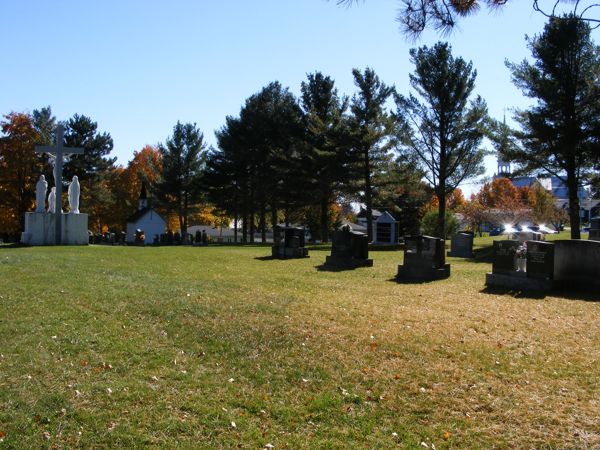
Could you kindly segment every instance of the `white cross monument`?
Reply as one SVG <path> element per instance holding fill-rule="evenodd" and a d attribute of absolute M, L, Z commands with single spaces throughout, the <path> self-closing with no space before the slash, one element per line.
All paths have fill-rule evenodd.
<path fill-rule="evenodd" d="M 58 125 L 56 132 L 56 146 L 35 146 L 35 153 L 47 153 L 54 154 L 55 161 L 54 174 L 56 189 L 56 205 L 54 213 L 56 218 L 55 223 L 55 233 L 56 245 L 61 245 L 62 227 L 63 220 L 61 220 L 62 212 L 62 195 L 63 185 L 62 181 L 63 161 L 64 156 L 74 154 L 81 154 L 85 153 L 83 148 L 64 147 L 64 129 L 62 125 Z"/>

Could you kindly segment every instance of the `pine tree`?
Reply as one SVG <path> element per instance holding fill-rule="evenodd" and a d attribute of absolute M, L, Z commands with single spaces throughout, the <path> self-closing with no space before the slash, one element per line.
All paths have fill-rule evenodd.
<path fill-rule="evenodd" d="M 439 200 L 438 218 L 436 235 L 441 238 L 445 237 L 446 197 L 463 181 L 481 174 L 483 170 L 483 150 L 479 148 L 484 135 L 487 112 L 486 104 L 479 96 L 467 104 L 475 85 L 476 73 L 471 63 L 467 63 L 461 58 L 454 58 L 451 53 L 451 47 L 446 43 L 439 42 L 432 49 L 425 46 L 410 51 L 411 60 L 415 65 L 415 73 L 410 75 L 410 84 L 423 101 L 412 94 L 406 97 L 400 95 L 396 97 L 399 131 L 404 148 L 418 157 L 425 170 L 425 176 Z"/>
<path fill-rule="evenodd" d="M 361 181 L 357 189 L 359 193 L 358 199 L 366 205 L 367 225 L 369 241 L 373 240 L 373 221 L 372 217 L 373 201 L 373 191 L 376 178 L 390 160 L 390 151 L 394 144 L 392 137 L 393 133 L 393 122 L 385 107 L 387 101 L 394 92 L 393 88 L 385 85 L 379 78 L 372 69 L 368 68 L 362 73 L 357 69 L 353 70 L 354 80 L 359 92 L 352 97 L 350 109 L 352 114 L 349 120 L 349 125 L 352 133 L 351 137 L 352 153 Z"/>
<path fill-rule="evenodd" d="M 337 199 L 337 195 L 347 189 L 346 185 L 349 181 L 351 173 L 348 163 L 348 146 L 344 139 L 348 133 L 344 114 L 348 106 L 348 99 L 344 97 L 340 98 L 334 86 L 334 80 L 319 72 L 308 75 L 308 80 L 301 85 L 301 104 L 304 112 L 305 130 L 306 141 L 309 148 L 307 173 L 311 180 L 311 186 L 314 190 L 319 203 L 320 219 L 320 236 L 323 242 L 327 242 L 329 233 L 328 226 L 330 205 Z"/>
<path fill-rule="evenodd" d="M 187 232 L 189 214 L 192 207 L 199 200 L 201 192 L 201 179 L 206 157 L 206 152 L 203 134 L 195 124 L 190 123 L 182 124 L 178 121 L 173 130 L 173 135 L 167 139 L 165 144 L 159 144 L 163 167 L 162 178 L 156 188 L 159 199 L 165 206 L 178 214 L 181 235 L 185 236 Z"/>
<path fill-rule="evenodd" d="M 516 118 L 522 129 L 517 135 L 521 140 L 522 148 L 507 152 L 508 157 L 517 161 L 528 171 L 539 170 L 560 177 L 565 183 L 569 192 L 569 213 L 571 225 L 571 238 L 580 239 L 580 223 L 578 190 L 592 177 L 594 165 L 598 164 L 600 152 L 600 57 L 600 50 L 591 39 L 590 26 L 573 16 L 566 16 L 561 19 L 552 19 L 546 25 L 542 34 L 527 40 L 535 61 L 532 65 L 526 60 L 518 64 L 507 63 L 512 73 L 513 81 L 528 97 L 537 99 L 537 105 L 527 110 L 517 112 Z"/>

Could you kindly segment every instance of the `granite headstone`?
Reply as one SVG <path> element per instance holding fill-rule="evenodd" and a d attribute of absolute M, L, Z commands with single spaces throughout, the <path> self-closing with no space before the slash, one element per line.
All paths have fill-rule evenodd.
<path fill-rule="evenodd" d="M 451 257 L 470 258 L 474 257 L 473 249 L 474 233 L 467 231 L 462 231 L 452 236 L 451 241 L 451 250 L 446 254 Z"/>
<path fill-rule="evenodd" d="M 554 243 L 537 241 L 529 241 L 526 243 L 527 247 L 526 260 L 527 258 L 526 273 L 527 277 L 532 278 L 538 278 L 550 280 L 554 279 Z"/>
<path fill-rule="evenodd" d="M 450 276 L 450 265 L 445 263 L 445 245 L 443 239 L 421 235 L 416 236 L 406 236 L 404 240 L 405 244 L 404 255 L 404 264 L 398 266 L 398 270 L 397 279 L 403 279 L 432 280 L 446 278 Z"/>
<path fill-rule="evenodd" d="M 331 256 L 327 256 L 325 264 L 329 266 L 352 267 L 371 267 L 373 264 L 373 260 L 368 258 L 368 236 L 363 233 L 343 229 L 335 232 L 333 237 L 332 250 Z"/>
<path fill-rule="evenodd" d="M 275 258 L 285 259 L 290 258 L 301 258 L 308 257 L 308 251 L 305 247 L 304 229 L 299 227 L 288 227 L 276 226 L 274 229 L 274 244 L 272 247 L 272 256 Z"/>

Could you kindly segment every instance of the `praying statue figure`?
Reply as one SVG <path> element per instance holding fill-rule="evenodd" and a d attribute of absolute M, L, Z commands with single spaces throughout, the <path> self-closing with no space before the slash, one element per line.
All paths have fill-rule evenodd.
<path fill-rule="evenodd" d="M 80 186 L 77 176 L 73 176 L 72 182 L 69 184 L 68 193 L 68 197 L 70 209 L 70 214 L 79 214 L 79 208 Z"/>
<path fill-rule="evenodd" d="M 36 206 L 35 213 L 41 213 L 45 212 L 45 205 L 46 195 L 48 184 L 46 180 L 44 175 L 40 175 L 39 179 L 36 185 Z"/>
<path fill-rule="evenodd" d="M 56 187 L 52 187 L 50 192 L 48 196 L 48 208 L 47 212 L 50 213 L 55 213 L 56 201 Z"/>

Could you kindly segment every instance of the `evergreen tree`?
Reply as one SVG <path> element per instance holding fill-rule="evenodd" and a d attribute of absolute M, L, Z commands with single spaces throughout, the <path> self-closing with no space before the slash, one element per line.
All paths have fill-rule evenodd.
<path fill-rule="evenodd" d="M 334 86 L 335 81 L 319 72 L 308 75 L 308 81 L 301 83 L 301 103 L 304 113 L 306 140 L 309 150 L 308 158 L 309 162 L 308 172 L 319 203 L 320 237 L 324 243 L 328 241 L 330 208 L 331 203 L 335 201 L 339 192 L 344 190 L 345 183 L 349 181 L 351 173 L 348 167 L 348 146 L 342 142 L 347 135 L 344 113 L 348 106 L 348 99 L 344 97 L 340 98 Z"/>
<path fill-rule="evenodd" d="M 581 185 L 589 181 L 594 165 L 598 164 L 600 152 L 600 66 L 600 49 L 592 42 L 589 25 L 573 16 L 566 16 L 561 19 L 551 19 L 546 25 L 542 34 L 528 40 L 529 47 L 535 60 L 533 64 L 525 60 L 519 64 L 506 63 L 512 72 L 513 81 L 528 97 L 537 99 L 537 105 L 527 110 L 517 112 L 516 118 L 522 129 L 517 135 L 521 140 L 522 148 L 507 151 L 507 156 L 522 164 L 525 170 L 541 170 L 561 178 L 569 190 L 569 211 L 571 226 L 571 238 L 580 239 L 580 224 L 578 191 Z"/>
<path fill-rule="evenodd" d="M 373 192 L 377 177 L 389 161 L 392 145 L 393 122 L 384 105 L 393 93 L 393 88 L 385 85 L 379 78 L 372 69 L 368 68 L 362 73 L 357 69 L 353 70 L 354 80 L 359 92 L 352 97 L 350 109 L 352 114 L 349 120 L 349 125 L 352 132 L 351 138 L 352 154 L 361 180 L 357 188 L 359 200 L 365 204 L 367 217 L 367 225 L 369 241 L 373 238 L 372 224 Z"/>
<path fill-rule="evenodd" d="M 32 114 L 33 123 L 39 135 L 39 141 L 37 145 L 50 145 L 54 141 L 56 128 L 56 118 L 52 114 L 51 107 L 48 106 L 43 108 L 34 110 Z"/>
<path fill-rule="evenodd" d="M 424 207 L 431 197 L 431 189 L 422 180 L 425 174 L 420 168 L 418 163 L 412 155 L 402 155 L 389 163 L 381 175 L 374 193 L 374 203 L 379 209 L 388 211 L 398 220 L 399 236 L 419 233 L 421 219 L 424 212 Z"/>
<path fill-rule="evenodd" d="M 307 187 L 303 182 L 302 170 L 304 149 L 302 145 L 302 115 L 296 99 L 287 88 L 283 88 L 279 82 L 272 82 L 247 100 L 239 116 L 248 131 L 246 135 L 250 151 L 252 186 L 258 207 L 259 223 L 263 242 L 266 242 L 266 213 L 269 206 L 271 211 L 271 220 L 273 227 L 277 221 L 277 210 L 282 207 L 285 211 L 297 203 Z"/>
<path fill-rule="evenodd" d="M 228 116 L 225 124 L 216 134 L 218 148 L 211 148 L 208 153 L 206 167 L 203 182 L 210 202 L 234 218 L 234 241 L 238 240 L 237 232 L 240 219 L 247 216 L 247 210 L 248 202 L 246 196 L 248 189 L 248 177 L 246 155 L 244 151 L 243 136 L 240 119 Z M 243 242 L 247 241 L 247 223 L 243 221 L 244 229 Z"/>
<path fill-rule="evenodd" d="M 185 236 L 187 232 L 189 213 L 195 202 L 199 201 L 201 190 L 201 179 L 206 157 L 205 145 L 203 135 L 195 123 L 182 124 L 178 121 L 173 130 L 173 135 L 167 139 L 165 145 L 159 144 L 163 168 L 162 179 L 157 186 L 157 193 L 161 202 L 172 211 L 178 214 L 181 235 Z"/>
<path fill-rule="evenodd" d="M 507 5 L 508 0 L 399 0 L 400 6 L 396 19 L 401 25 L 401 30 L 412 38 L 416 38 L 426 29 L 431 27 L 443 34 L 448 33 L 455 27 L 458 19 L 479 12 L 485 4 L 490 10 L 498 9 Z M 549 18 L 559 18 L 556 14 L 558 5 L 568 4 L 572 5 L 572 14 L 577 17 L 580 21 L 589 23 L 595 29 L 600 23 L 599 13 L 600 7 L 596 0 L 549 0 L 545 2 L 538 0 L 531 0 L 532 9 Z M 338 4 L 351 5 L 359 0 L 337 0 Z"/>
<path fill-rule="evenodd" d="M 436 235 L 441 238 L 445 237 L 446 198 L 462 181 L 481 174 L 483 170 L 483 151 L 479 147 L 484 134 L 484 125 L 487 118 L 487 110 L 485 102 L 479 97 L 467 104 L 475 85 L 476 71 L 461 58 L 454 58 L 451 53 L 451 47 L 446 43 L 440 43 L 431 48 L 424 46 L 410 51 L 411 60 L 415 65 L 415 73 L 410 75 L 411 86 L 423 100 L 423 102 L 412 94 L 406 97 L 400 95 L 396 97 L 399 132 L 405 148 L 416 155 L 425 169 L 425 177 L 432 187 L 439 201 L 438 219 Z"/>
<path fill-rule="evenodd" d="M 73 176 L 77 175 L 81 186 L 81 204 L 89 216 L 90 227 L 100 231 L 104 224 L 103 217 L 111 208 L 114 202 L 108 182 L 111 172 L 114 168 L 116 157 L 112 158 L 108 156 L 113 148 L 113 140 L 109 133 L 99 133 L 97 124 L 88 117 L 83 115 L 76 114 L 65 123 L 65 147 L 79 147 L 84 149 L 84 153 L 80 155 L 71 155 L 65 163 L 63 171 L 63 183 L 69 183 Z M 63 196 L 64 201 L 67 201 L 67 197 Z M 64 189 L 64 185 L 58 188 Z"/>

